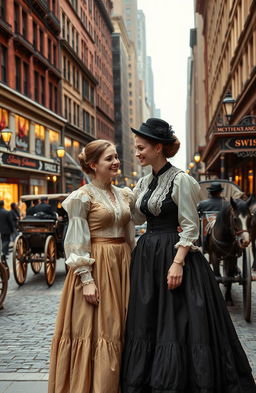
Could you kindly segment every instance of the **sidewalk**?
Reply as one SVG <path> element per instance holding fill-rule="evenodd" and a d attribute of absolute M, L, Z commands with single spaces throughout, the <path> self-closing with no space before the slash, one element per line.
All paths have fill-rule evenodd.
<path fill-rule="evenodd" d="M 36 373 L 0 373 L 0 393 L 47 393 L 47 388 L 48 374 Z"/>

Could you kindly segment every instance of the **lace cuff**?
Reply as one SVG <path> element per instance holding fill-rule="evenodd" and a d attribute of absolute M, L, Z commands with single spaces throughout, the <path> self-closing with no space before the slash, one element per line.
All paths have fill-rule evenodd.
<path fill-rule="evenodd" d="M 91 272 L 92 270 L 92 266 L 95 261 L 95 259 L 91 258 L 90 257 L 89 253 L 86 253 L 82 256 L 77 255 L 73 253 L 71 253 L 65 263 L 71 268 L 75 269 L 74 272 L 74 274 L 80 275 L 84 273 Z"/>
<path fill-rule="evenodd" d="M 190 251 L 194 251 L 194 252 L 199 250 L 199 247 L 195 245 L 194 244 L 192 240 L 186 239 L 180 239 L 178 243 L 175 244 L 175 249 L 176 249 L 180 246 L 187 247 L 189 246 L 190 247 Z"/>

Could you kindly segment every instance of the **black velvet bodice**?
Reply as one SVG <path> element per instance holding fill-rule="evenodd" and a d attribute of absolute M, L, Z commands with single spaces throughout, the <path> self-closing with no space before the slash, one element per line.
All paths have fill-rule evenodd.
<path fill-rule="evenodd" d="M 169 169 L 172 165 L 168 162 L 157 174 L 152 174 L 154 175 L 153 179 L 149 185 L 147 190 L 144 195 L 141 204 L 140 209 L 147 219 L 147 232 L 153 232 L 157 231 L 161 232 L 164 231 L 173 232 L 177 232 L 177 227 L 179 226 L 178 219 L 178 208 L 172 199 L 171 196 L 173 185 L 173 181 L 166 196 L 166 197 L 162 203 L 160 215 L 155 216 L 148 210 L 148 202 L 153 192 L 156 188 L 158 184 L 159 180 L 159 176 Z"/>

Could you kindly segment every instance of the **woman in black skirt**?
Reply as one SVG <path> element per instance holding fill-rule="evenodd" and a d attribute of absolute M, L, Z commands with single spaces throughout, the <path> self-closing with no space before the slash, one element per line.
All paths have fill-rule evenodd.
<path fill-rule="evenodd" d="M 147 231 L 139 240 L 133 252 L 131 270 L 131 288 L 127 320 L 126 339 L 123 356 L 122 379 L 122 393 L 256 393 L 256 388 L 247 358 L 239 341 L 222 296 L 208 262 L 195 245 L 199 235 L 197 206 L 200 188 L 197 182 L 190 176 L 170 164 L 166 159 L 174 156 L 178 150 L 179 143 L 168 123 L 159 119 L 148 119 L 138 130 L 132 129 L 136 136 L 136 154 L 142 166 L 152 165 L 153 172 L 140 179 L 134 191 L 135 199 L 134 219 L 138 224 L 147 220 Z M 180 226 L 183 232 L 177 231 Z"/>

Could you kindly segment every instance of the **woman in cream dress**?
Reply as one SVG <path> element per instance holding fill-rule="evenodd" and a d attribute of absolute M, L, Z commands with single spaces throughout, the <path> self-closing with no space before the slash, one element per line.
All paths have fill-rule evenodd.
<path fill-rule="evenodd" d="M 90 143 L 85 147 L 79 157 L 82 167 L 86 173 L 92 174 L 92 183 L 86 185 L 71 193 L 62 205 L 69 215 L 69 224 L 65 240 L 66 263 L 70 268 L 64 286 L 52 344 L 48 393 L 119 393 L 119 385 L 120 363 L 129 293 L 129 275 L 130 255 L 133 244 L 134 235 L 130 212 L 131 192 L 128 188 L 120 189 L 111 184 L 112 178 L 117 175 L 120 163 L 115 148 L 109 141 L 98 140 Z"/>

